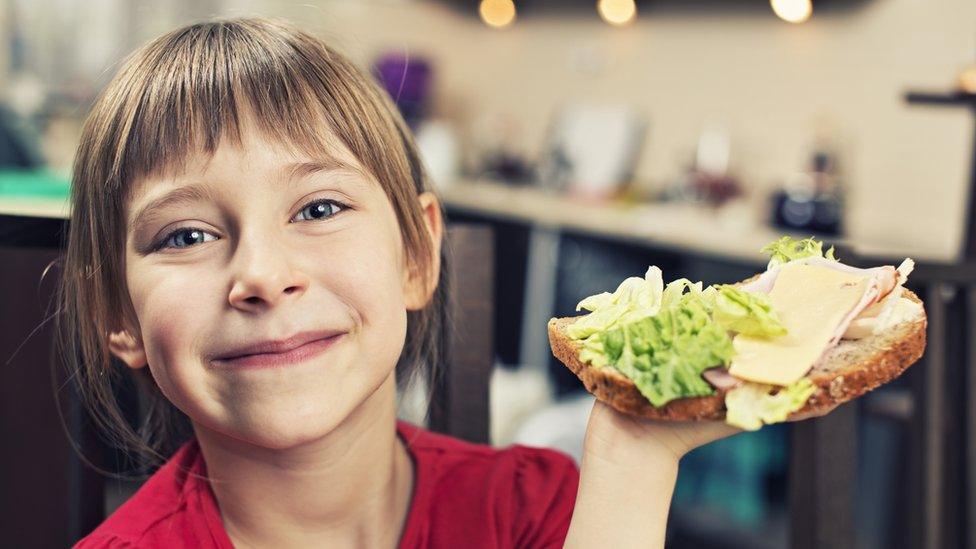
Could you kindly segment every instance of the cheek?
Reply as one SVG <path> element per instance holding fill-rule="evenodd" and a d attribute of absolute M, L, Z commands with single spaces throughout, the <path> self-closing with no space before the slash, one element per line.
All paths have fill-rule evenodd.
<path fill-rule="evenodd" d="M 194 347 L 197 339 L 207 333 L 202 328 L 209 322 L 214 311 L 219 311 L 220 301 L 224 299 L 221 292 L 225 285 L 206 268 L 194 269 L 161 269 L 159 275 L 133 273 L 129 280 L 133 304 L 140 321 L 144 337 L 158 343 L 174 344 L 178 342 L 183 346 Z"/>
<path fill-rule="evenodd" d="M 215 323 L 213 315 L 221 309 L 215 300 L 220 299 L 221 284 L 214 277 L 195 269 L 165 269 L 165 276 L 155 276 L 149 273 L 132 273 L 129 279 L 132 302 L 138 318 L 150 368 L 154 378 L 162 391 L 179 406 L 178 386 L 194 382 L 194 378 L 202 373 L 193 367 L 200 349 L 204 347 L 209 332 L 207 328 Z"/>
<path fill-rule="evenodd" d="M 403 288 L 402 256 L 398 229 L 395 224 L 386 223 L 362 227 L 343 235 L 331 235 L 322 248 L 324 253 L 306 266 L 306 271 L 320 279 L 312 284 L 324 286 L 340 300 L 353 317 L 354 324 L 359 331 L 358 337 L 366 347 L 362 351 L 366 357 L 381 357 L 392 364 L 396 361 L 402 348 L 406 331 L 406 309 Z"/>

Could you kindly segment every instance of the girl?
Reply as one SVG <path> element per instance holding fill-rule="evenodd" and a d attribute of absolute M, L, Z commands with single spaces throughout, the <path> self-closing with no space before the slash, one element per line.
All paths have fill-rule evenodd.
<path fill-rule="evenodd" d="M 589 423 L 580 478 L 571 460 L 555 452 L 521 447 L 497 450 L 436 435 L 395 420 L 397 387 L 435 361 L 444 315 L 442 216 L 438 200 L 428 187 L 410 134 L 391 102 L 365 74 L 320 41 L 290 26 L 268 20 L 240 19 L 192 25 L 157 39 L 130 57 L 96 102 L 85 125 L 75 165 L 71 227 L 61 291 L 65 352 L 97 421 L 123 441 L 161 457 L 173 440 L 185 442 L 131 499 L 77 546 L 82 547 L 527 547 L 662 546 L 668 507 L 680 457 L 692 448 L 731 433 L 723 424 L 667 425 L 632 420 L 597 403 Z M 122 367 L 110 362 L 113 356 L 141 377 L 152 399 L 140 433 L 127 426 L 111 392 Z"/>

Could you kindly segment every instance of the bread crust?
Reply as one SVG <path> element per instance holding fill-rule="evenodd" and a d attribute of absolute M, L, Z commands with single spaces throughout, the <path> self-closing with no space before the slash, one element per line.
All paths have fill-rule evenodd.
<path fill-rule="evenodd" d="M 822 364 L 809 372 L 806 377 L 815 384 L 815 391 L 804 406 L 790 417 L 824 412 L 839 404 L 852 400 L 896 378 L 922 356 L 926 343 L 927 316 L 923 313 L 919 318 L 901 323 L 884 332 L 856 341 L 845 341 L 830 351 Z M 659 408 L 652 405 L 639 391 L 633 382 L 611 367 L 597 368 L 579 361 L 580 343 L 566 335 L 565 328 L 579 317 L 552 318 L 548 324 L 549 339 L 554 356 L 578 376 L 587 390 L 599 399 L 621 412 L 650 419 L 678 421 L 701 420 L 722 420 L 725 416 L 724 391 L 718 390 L 716 395 L 676 399 Z M 922 305 L 917 295 L 905 288 L 903 296 Z"/>

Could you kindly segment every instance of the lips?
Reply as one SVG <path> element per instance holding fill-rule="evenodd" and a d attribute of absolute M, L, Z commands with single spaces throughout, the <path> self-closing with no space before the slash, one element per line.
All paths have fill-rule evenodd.
<path fill-rule="evenodd" d="M 327 331 L 314 331 L 301 333 L 282 340 L 270 340 L 235 348 L 229 351 L 223 352 L 214 359 L 214 363 L 223 366 L 235 368 L 252 367 L 276 367 L 303 361 L 318 355 L 330 347 L 343 336 L 345 332 Z"/>

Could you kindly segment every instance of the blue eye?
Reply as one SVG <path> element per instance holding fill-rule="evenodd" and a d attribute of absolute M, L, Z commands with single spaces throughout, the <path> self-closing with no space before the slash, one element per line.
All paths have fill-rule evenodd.
<path fill-rule="evenodd" d="M 158 251 L 168 249 L 182 249 L 219 239 L 214 234 L 204 230 L 190 227 L 183 227 L 172 231 L 160 240 L 150 251 Z M 321 199 L 308 203 L 289 221 L 318 221 L 330 218 L 348 208 L 345 204 L 329 199 Z"/>
<path fill-rule="evenodd" d="M 299 212 L 291 221 L 301 221 L 306 220 L 311 221 L 327 219 L 335 215 L 347 207 L 333 200 L 316 200 L 303 207 Z"/>
<path fill-rule="evenodd" d="M 180 228 L 169 233 L 159 244 L 156 249 L 176 248 L 178 249 L 190 247 L 199 244 L 212 241 L 218 238 L 211 233 L 195 228 Z"/>

